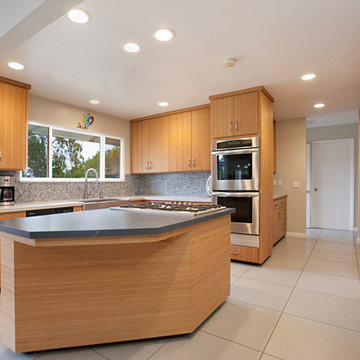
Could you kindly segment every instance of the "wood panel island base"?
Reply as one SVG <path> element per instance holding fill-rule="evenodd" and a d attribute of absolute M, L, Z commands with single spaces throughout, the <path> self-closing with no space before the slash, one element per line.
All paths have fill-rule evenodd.
<path fill-rule="evenodd" d="M 221 215 L 187 226 L 159 234 L 85 237 L 67 237 L 65 230 L 64 237 L 51 238 L 27 236 L 6 232 L 1 233 L 2 292 L 1 297 L 1 326 L 3 343 L 15 352 L 25 352 L 149 338 L 191 333 L 230 295 L 230 214 L 226 211 Z M 15 229 L 29 225 L 28 218 L 0 223 L 0 230 L 4 231 L 4 227 Z M 108 212 L 112 210 L 99 210 L 70 215 L 84 221 L 87 213 Z M 69 214 L 43 216 L 47 218 L 70 219 Z"/>

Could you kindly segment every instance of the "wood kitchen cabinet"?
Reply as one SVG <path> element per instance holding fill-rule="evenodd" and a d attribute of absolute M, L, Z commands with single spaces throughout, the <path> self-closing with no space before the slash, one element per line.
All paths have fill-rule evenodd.
<path fill-rule="evenodd" d="M 287 196 L 285 196 L 274 200 L 274 210 L 273 214 L 274 220 L 273 242 L 274 244 L 277 242 L 285 236 L 286 236 L 287 228 Z"/>
<path fill-rule="evenodd" d="M 211 114 L 212 136 L 214 138 L 222 138 L 236 136 L 255 135 L 259 133 L 259 96 L 257 90 L 247 89 L 251 92 L 238 93 L 240 92 L 212 96 L 210 97 L 211 103 Z"/>
<path fill-rule="evenodd" d="M 138 119 L 131 121 L 131 173 L 148 173 L 198 171 L 207 171 L 211 169 L 210 128 L 210 110 L 208 105 L 171 112 L 163 115 L 154 116 Z"/>
<path fill-rule="evenodd" d="M 142 173 L 161 172 L 168 171 L 168 136 L 168 117 L 160 117 L 158 118 L 131 123 L 131 154 L 132 158 L 131 165 L 131 173 Z"/>
<path fill-rule="evenodd" d="M 0 77 L 0 170 L 25 170 L 27 167 L 27 132 L 28 110 L 28 92 L 31 87 L 29 85 L 17 82 L 6 78 Z"/>

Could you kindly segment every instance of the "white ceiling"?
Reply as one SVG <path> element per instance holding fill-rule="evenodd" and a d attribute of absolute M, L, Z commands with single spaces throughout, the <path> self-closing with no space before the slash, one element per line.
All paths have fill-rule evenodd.
<path fill-rule="evenodd" d="M 262 85 L 275 97 L 275 118 L 280 120 L 360 108 L 360 0 L 151 0 L 86 0 L 78 5 L 92 14 L 92 21 L 87 25 L 75 25 L 64 15 L 8 53 L 0 59 L 0 75 L 32 84 L 32 94 L 126 118 L 131 118 L 206 103 L 209 95 Z M 168 27 L 176 31 L 177 36 L 171 43 L 160 43 L 152 38 L 152 31 L 160 27 Z M 122 45 L 130 40 L 141 44 L 142 50 L 137 54 L 127 54 L 122 49 Z M 7 61 L 21 61 L 27 68 L 21 72 L 16 72 L 6 67 Z M 236 57 L 239 61 L 234 68 L 226 68 L 221 64 L 226 57 Z M 303 73 L 316 72 L 319 76 L 311 82 L 303 82 L 299 78 Z M 317 102 L 325 102 L 327 106 L 320 110 L 313 109 L 312 105 Z M 164 109 L 157 107 L 157 101 L 168 101 L 170 106 Z M 100 99 L 102 103 L 96 106 L 87 103 L 90 98 Z"/>
<path fill-rule="evenodd" d="M 306 127 L 309 128 L 317 127 L 332 126 L 348 124 L 353 124 L 358 123 L 359 119 L 359 112 L 356 110 L 347 110 L 349 111 L 336 112 L 329 114 L 324 114 L 313 116 L 306 118 Z"/>

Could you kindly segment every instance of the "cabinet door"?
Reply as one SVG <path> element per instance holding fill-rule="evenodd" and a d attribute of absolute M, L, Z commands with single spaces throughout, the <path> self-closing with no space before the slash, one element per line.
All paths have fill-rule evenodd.
<path fill-rule="evenodd" d="M 194 110 L 191 115 L 192 117 L 192 169 L 196 171 L 206 171 L 211 169 L 211 146 L 210 123 L 210 108 L 205 108 L 207 109 Z"/>
<path fill-rule="evenodd" d="M 169 135 L 169 170 L 174 172 L 179 171 L 191 171 L 192 145 L 192 138 L 191 134 L 192 128 L 191 111 L 182 113 L 170 115 L 169 127 L 168 131 Z"/>
<path fill-rule="evenodd" d="M 24 88 L 6 83 L 0 82 L 0 153 L 1 151 L 0 166 L 0 170 L 26 170 L 27 166 L 27 119 L 28 97 L 28 90 Z"/>
<path fill-rule="evenodd" d="M 148 156 L 149 162 L 149 167 L 148 172 L 165 172 L 169 170 L 169 139 L 168 135 L 169 129 L 169 116 L 162 116 L 164 117 L 155 118 L 148 121 L 149 137 L 148 136 L 149 152 Z"/>
<path fill-rule="evenodd" d="M 227 97 L 213 100 L 212 100 L 210 106 L 211 112 L 211 116 L 212 138 L 218 138 L 227 137 L 236 135 L 234 122 L 235 116 L 235 105 L 234 96 Z"/>
<path fill-rule="evenodd" d="M 257 92 L 252 92 L 239 95 L 233 97 L 235 104 L 234 128 L 235 128 L 236 135 L 253 135 L 259 133 L 259 127 L 258 104 L 258 96 Z"/>
<path fill-rule="evenodd" d="M 274 220 L 273 229 L 273 244 L 275 244 L 278 240 L 278 205 L 276 201 L 275 202 L 274 200 L 273 222 Z"/>
<path fill-rule="evenodd" d="M 146 121 L 142 121 L 131 123 L 131 173 L 143 173 L 148 172 L 147 168 L 149 153 L 149 142 L 148 125 L 148 121 L 144 120 Z"/>

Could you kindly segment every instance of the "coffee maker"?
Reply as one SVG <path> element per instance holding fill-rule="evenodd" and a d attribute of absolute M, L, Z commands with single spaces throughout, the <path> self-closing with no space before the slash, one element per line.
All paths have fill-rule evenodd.
<path fill-rule="evenodd" d="M 0 206 L 7 205 L 11 205 L 15 204 L 15 177 L 12 175 L 9 175 L 5 176 L 0 176 Z"/>

